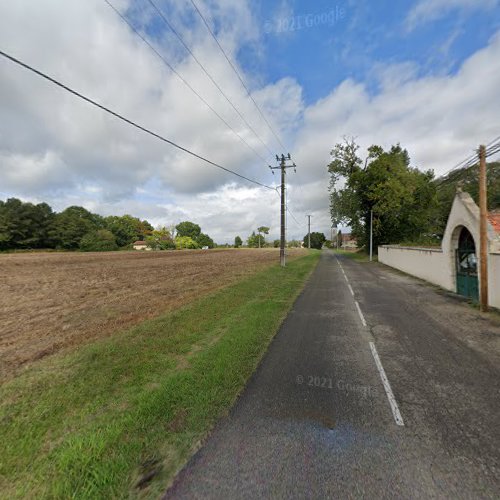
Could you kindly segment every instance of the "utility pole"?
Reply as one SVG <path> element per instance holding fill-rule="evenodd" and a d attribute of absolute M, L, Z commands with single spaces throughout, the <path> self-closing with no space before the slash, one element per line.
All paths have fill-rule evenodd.
<path fill-rule="evenodd" d="M 373 252 L 373 210 L 371 210 L 370 213 L 370 258 L 370 262 L 372 262 Z"/>
<path fill-rule="evenodd" d="M 488 265 L 487 261 L 488 257 L 487 218 L 487 197 L 486 164 L 486 147 L 480 144 L 479 149 L 479 197 L 480 219 L 480 309 L 483 313 L 488 311 Z"/>
<path fill-rule="evenodd" d="M 286 264 L 285 255 L 286 232 L 285 227 L 285 214 L 286 208 L 285 195 L 286 185 L 285 187 L 286 179 L 286 168 L 293 168 L 296 173 L 296 167 L 295 163 L 290 164 L 292 165 L 287 165 L 287 161 L 291 161 L 290 152 L 286 157 L 283 153 L 280 158 L 277 154 L 276 159 L 280 166 L 274 167 L 269 166 L 274 175 L 274 170 L 279 169 L 281 170 L 281 220 L 280 243 L 280 263 L 283 268 Z"/>
<path fill-rule="evenodd" d="M 308 219 L 308 249 L 312 248 L 311 247 L 310 242 L 310 233 L 311 219 L 312 215 L 307 215 Z"/>

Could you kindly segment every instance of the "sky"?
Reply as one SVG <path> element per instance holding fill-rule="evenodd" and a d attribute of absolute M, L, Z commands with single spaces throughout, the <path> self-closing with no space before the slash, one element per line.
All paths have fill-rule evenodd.
<path fill-rule="evenodd" d="M 307 214 L 312 215 L 311 230 L 330 234 L 327 166 L 332 148 L 345 137 L 356 137 L 362 157 L 372 143 L 388 148 L 397 142 L 408 150 L 413 166 L 440 175 L 471 154 L 480 143 L 487 143 L 500 135 L 500 0 L 346 0 L 342 1 L 244 0 L 194 0 L 251 93 L 251 99 L 189 0 L 155 0 L 163 19 L 148 0 L 108 0 L 149 43 L 149 47 L 104 0 L 0 0 L 0 49 L 147 128 L 216 163 L 270 187 L 278 186 L 279 178 L 267 167 L 276 165 L 275 154 L 290 153 L 298 168 L 287 172 L 288 238 L 301 239 L 307 232 Z M 270 226 L 270 239 L 279 238 L 280 199 L 276 191 L 256 185 L 209 165 L 118 120 L 5 59 L 0 57 L 0 198 L 18 197 L 26 201 L 47 202 L 57 211 L 76 204 L 102 215 L 130 214 L 166 227 L 188 219 L 197 223 L 218 243 L 233 242 L 236 234 L 245 239 L 258 226 Z M 171 28 L 179 35 L 195 57 L 179 42 Z M 194 58 L 200 62 L 211 77 L 204 73 Z"/>

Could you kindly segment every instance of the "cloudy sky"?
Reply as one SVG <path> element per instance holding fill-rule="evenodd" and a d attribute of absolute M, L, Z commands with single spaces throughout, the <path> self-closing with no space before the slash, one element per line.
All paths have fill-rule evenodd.
<path fill-rule="evenodd" d="M 277 186 L 278 179 L 267 166 L 277 164 L 273 155 L 290 152 L 297 165 L 297 173 L 289 172 L 289 207 L 295 218 L 288 220 L 289 238 L 301 238 L 307 231 L 305 214 L 312 214 L 312 229 L 330 233 L 327 166 L 331 148 L 345 136 L 355 136 L 363 149 L 374 143 L 387 147 L 398 142 L 408 149 L 414 166 L 442 174 L 482 144 L 500 135 L 500 0 L 344 0 L 334 1 L 252 0 L 194 0 L 285 148 L 277 142 L 189 0 L 155 0 L 164 20 L 147 0 L 109 0 L 155 49 L 156 53 L 102 0 L 0 0 L 0 48 L 126 117 L 215 162 L 266 185 Z M 115 119 L 7 60 L 0 57 L 0 198 L 15 196 L 28 201 L 46 201 L 56 210 L 78 204 L 103 215 L 129 213 L 163 226 L 189 219 L 200 224 L 217 242 L 231 242 L 237 234 L 244 238 L 259 225 L 271 225 L 271 238 L 279 236 L 279 198 L 276 192 L 253 185 L 196 159 Z M 180 36 L 237 109 L 239 115 L 178 40 L 165 19 Z"/>

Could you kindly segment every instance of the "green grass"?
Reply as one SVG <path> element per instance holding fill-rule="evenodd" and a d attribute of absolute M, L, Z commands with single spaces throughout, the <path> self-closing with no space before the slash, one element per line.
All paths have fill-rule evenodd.
<path fill-rule="evenodd" d="M 333 251 L 340 255 L 342 255 L 359 262 L 369 262 L 369 254 L 368 254 L 362 250 L 358 251 L 347 251 L 339 249 L 337 249 Z M 378 261 L 378 257 L 374 253 L 373 257 L 373 261 Z"/>
<path fill-rule="evenodd" d="M 0 498 L 156 498 L 162 493 L 177 471 L 197 448 L 217 420 L 231 407 L 258 363 L 319 257 L 319 252 L 312 252 L 307 256 L 290 262 L 285 269 L 275 266 L 202 299 L 105 340 L 86 346 L 69 355 L 56 356 L 40 362 L 0 388 L 0 440 L 2 447 L 0 462 Z M 141 489 L 136 485 L 148 475 L 152 478 Z"/>

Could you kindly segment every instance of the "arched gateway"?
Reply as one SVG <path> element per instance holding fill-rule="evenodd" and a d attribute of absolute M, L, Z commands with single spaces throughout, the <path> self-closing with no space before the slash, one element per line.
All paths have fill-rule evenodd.
<path fill-rule="evenodd" d="M 461 227 L 458 239 L 458 247 L 456 250 L 456 275 L 457 293 L 470 298 L 475 301 L 479 301 L 478 274 L 478 262 L 475 243 L 472 235 L 466 227 Z"/>

